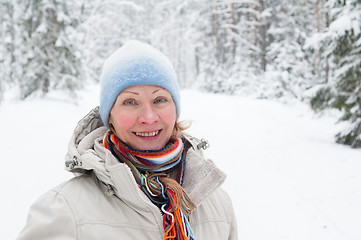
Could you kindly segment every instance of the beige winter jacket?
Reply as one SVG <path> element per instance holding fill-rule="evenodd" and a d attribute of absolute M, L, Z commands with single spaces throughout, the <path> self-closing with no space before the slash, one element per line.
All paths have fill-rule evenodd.
<path fill-rule="evenodd" d="M 99 116 L 98 108 L 95 108 L 82 120 L 78 124 L 71 139 L 66 159 L 67 170 L 75 173 L 76 177 L 49 191 L 34 203 L 30 210 L 26 226 L 19 235 L 18 240 L 127 240 L 159 240 L 163 239 L 164 232 L 161 212 L 145 195 L 139 188 L 129 168 L 124 164 L 120 164 L 109 151 L 102 146 L 102 139 L 107 129 L 103 125 Z M 204 159 L 201 152 L 197 147 L 198 141 L 191 137 L 187 137 L 188 141 L 192 144 L 187 153 L 185 167 L 183 187 L 198 207 L 191 213 L 190 222 L 196 240 L 232 240 L 237 239 L 237 227 L 232 205 L 228 196 L 220 187 L 226 176 L 209 160 Z"/>

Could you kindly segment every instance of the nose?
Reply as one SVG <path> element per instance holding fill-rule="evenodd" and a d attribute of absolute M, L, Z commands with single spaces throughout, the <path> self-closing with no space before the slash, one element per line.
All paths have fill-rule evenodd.
<path fill-rule="evenodd" d="M 145 104 L 143 108 L 142 108 L 138 119 L 141 124 L 151 124 L 159 121 L 159 117 L 158 113 L 151 104 Z"/>

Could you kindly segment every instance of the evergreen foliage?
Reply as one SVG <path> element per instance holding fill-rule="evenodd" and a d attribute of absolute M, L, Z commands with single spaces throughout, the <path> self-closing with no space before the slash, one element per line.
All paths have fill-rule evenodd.
<path fill-rule="evenodd" d="M 175 68 L 181 88 L 197 88 L 216 93 L 251 95 L 258 98 L 281 98 L 284 102 L 295 98 L 304 101 L 311 101 L 311 105 L 316 112 L 328 108 L 337 108 L 344 114 L 340 120 L 351 123 L 348 129 L 337 135 L 337 141 L 355 147 L 361 147 L 360 139 L 361 133 L 360 71 L 361 67 L 361 0 L 307 0 L 303 1 L 291 0 L 201 0 L 149 0 L 109 1 L 90 0 L 86 1 L 64 0 L 0 0 L 0 72 L 0 99 L 4 90 L 17 86 L 20 90 L 18 95 L 23 99 L 35 92 L 46 93 L 55 89 L 60 89 L 72 93 L 89 81 L 98 81 L 103 60 L 129 39 L 137 39 L 149 42 L 168 56 Z"/>
<path fill-rule="evenodd" d="M 80 56 L 76 49 L 69 39 L 69 36 L 77 24 L 77 20 L 71 17 L 66 0 L 29 0 L 18 5 L 19 9 L 18 17 L 19 27 L 17 36 L 19 43 L 16 47 L 16 52 L 15 56 L 19 59 L 17 62 L 17 79 L 20 89 L 20 96 L 23 100 L 31 94 L 40 91 L 43 95 L 54 89 L 63 89 L 71 93 L 82 85 L 82 64 L 80 60 Z"/>
<path fill-rule="evenodd" d="M 313 16 L 307 13 L 312 11 L 309 4 L 307 5 L 299 1 L 279 1 L 279 4 L 273 5 L 270 10 L 269 22 L 270 24 L 268 32 L 269 40 L 269 44 L 267 54 L 267 59 L 269 70 L 275 72 L 277 77 L 274 81 L 279 81 L 280 89 L 276 90 L 280 96 L 286 92 L 290 94 L 294 97 L 302 100 L 305 96 L 304 93 L 306 90 L 314 85 L 312 71 L 312 62 L 309 61 L 311 57 L 309 52 L 303 49 L 307 36 L 311 35 Z"/>
<path fill-rule="evenodd" d="M 6 85 L 12 83 L 13 74 L 12 67 L 15 60 L 13 55 L 14 43 L 13 44 L 14 36 L 14 23 L 13 18 L 14 12 L 13 5 L 9 1 L 0 2 L 0 51 L 0 103 L 3 98 L 3 92 L 5 91 Z"/>
<path fill-rule="evenodd" d="M 320 42 L 323 52 L 327 53 L 327 59 L 332 58 L 334 67 L 333 72 L 333 81 L 323 84 L 311 101 L 311 106 L 316 110 L 322 110 L 326 108 L 335 108 L 340 110 L 343 114 L 339 121 L 345 121 L 350 123 L 349 127 L 336 135 L 337 142 L 355 147 L 361 147 L 361 14 L 361 2 L 357 0 L 351 1 L 329 1 L 329 8 L 335 9 L 329 30 L 321 35 Z"/>

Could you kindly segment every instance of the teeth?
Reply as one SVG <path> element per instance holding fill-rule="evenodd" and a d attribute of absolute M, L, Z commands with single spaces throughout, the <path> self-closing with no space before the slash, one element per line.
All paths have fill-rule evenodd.
<path fill-rule="evenodd" d="M 135 132 L 135 133 L 137 136 L 148 137 L 152 137 L 158 134 L 159 132 L 159 130 L 158 130 L 154 132 L 142 133 Z"/>

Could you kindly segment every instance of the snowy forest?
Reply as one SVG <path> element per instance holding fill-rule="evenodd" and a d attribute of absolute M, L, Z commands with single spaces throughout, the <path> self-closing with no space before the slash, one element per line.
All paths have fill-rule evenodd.
<path fill-rule="evenodd" d="M 317 113 L 326 109 L 338 109 L 341 114 L 339 120 L 347 123 L 347 127 L 335 137 L 337 142 L 355 147 L 361 147 L 361 0 L 355 0 L 211 0 L 105 0 L 90 0 L 86 1 L 64 0 L 0 0 L 0 105 L 6 92 L 15 90 L 18 99 L 23 100 L 34 94 L 41 97 L 54 90 L 64 90 L 72 99 L 76 99 L 76 90 L 81 89 L 88 84 L 97 82 L 104 59 L 129 39 L 138 39 L 150 43 L 169 57 L 177 72 L 179 83 L 182 88 L 194 88 L 209 92 L 237 95 L 244 95 L 264 99 L 279 99 L 283 101 L 302 101 L 310 105 Z"/>

